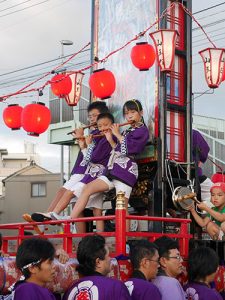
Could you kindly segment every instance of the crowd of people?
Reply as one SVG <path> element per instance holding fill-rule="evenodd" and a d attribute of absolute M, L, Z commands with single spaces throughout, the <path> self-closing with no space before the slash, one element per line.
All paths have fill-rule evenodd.
<path fill-rule="evenodd" d="M 110 261 L 109 250 L 103 237 L 97 234 L 84 237 L 79 244 L 77 251 L 77 257 L 79 264 L 77 269 L 80 279 L 74 282 L 70 288 L 64 293 L 63 300 L 109 299 L 117 299 L 192 300 L 219 300 L 223 297 L 209 285 L 214 279 L 219 263 L 218 257 L 214 250 L 206 247 L 198 247 L 190 252 L 187 266 L 188 274 L 188 282 L 185 286 L 181 285 L 177 278 L 183 271 L 183 259 L 180 254 L 177 241 L 165 236 L 159 238 L 152 243 L 145 239 L 138 240 L 131 246 L 129 257 L 134 270 L 132 276 L 125 282 L 107 277 L 110 271 Z M 23 217 L 27 222 L 65 219 L 60 213 L 75 199 L 75 203 L 71 215 L 65 218 L 74 219 L 83 216 L 84 208 L 92 208 L 94 216 L 102 216 L 103 200 L 103 193 L 115 188 L 116 192 L 123 191 L 125 195 L 125 204 L 128 211 L 128 203 L 132 190 L 138 178 L 138 167 L 134 157 L 143 150 L 149 139 L 149 131 L 143 119 L 143 109 L 140 101 L 133 99 L 126 102 L 123 106 L 123 114 L 129 127 L 120 133 L 120 124 L 114 123 L 114 118 L 105 103 L 99 101 L 91 103 L 88 107 L 88 119 L 90 123 L 90 132 L 85 137 L 83 128 L 74 129 L 73 136 L 80 146 L 80 151 L 72 172 L 71 178 L 58 190 L 55 197 L 46 212 L 35 212 L 30 215 L 25 213 Z M 54 271 L 52 262 L 55 254 L 65 262 L 69 258 L 62 252 L 56 252 L 51 242 L 43 238 L 33 237 L 23 241 L 18 249 L 16 257 L 16 264 L 23 274 L 23 278 L 15 284 L 12 294 L 14 300 L 27 299 L 37 300 L 42 299 L 55 299 L 61 295 L 54 295 L 44 286 L 53 280 Z M 213 240 L 222 240 L 225 232 L 225 182 L 211 183 L 209 189 L 212 207 L 206 202 L 200 202 L 187 208 L 198 225 L 202 227 Z M 201 165 L 207 158 L 209 149 L 197 132 L 193 130 L 193 142 L 195 146 L 193 156 L 197 163 L 196 173 L 201 177 Z M 86 223 L 78 222 L 75 227 L 78 233 L 86 233 Z M 96 232 L 104 232 L 104 222 L 99 220 L 96 223 Z M 40 234 L 44 231 L 44 225 L 38 225 L 33 228 Z M 129 231 L 129 223 L 127 223 L 127 231 Z"/>
<path fill-rule="evenodd" d="M 126 300 L 130 299 L 139 300 L 145 300 L 149 299 L 160 300 L 223 300 L 222 296 L 214 289 L 210 286 L 213 281 L 219 264 L 219 259 L 215 251 L 208 247 L 199 246 L 190 251 L 187 266 L 188 282 L 183 287 L 177 278 L 184 270 L 183 260 L 180 254 L 177 241 L 167 236 L 163 236 L 159 238 L 152 243 L 145 239 L 136 240 L 130 247 L 130 252 L 129 257 L 133 269 L 133 273 L 127 281 L 123 282 L 120 280 L 108 277 L 110 270 L 110 259 L 109 250 L 106 244 L 105 238 L 97 234 L 85 236 L 80 242 L 77 251 L 77 258 L 78 262 L 77 271 L 79 275 L 79 279 L 74 281 L 69 288 L 65 291 L 63 295 L 54 294 L 45 286 L 54 280 L 54 267 L 53 260 L 55 256 L 55 249 L 51 242 L 41 237 L 32 237 L 23 241 L 18 248 L 16 259 L 16 265 L 23 275 L 20 280 L 15 283 L 12 290 L 10 299 L 19 300 L 37 300 L 48 299 L 54 300 L 58 299 L 67 300 L 84 300 L 88 299 L 97 300 Z"/>

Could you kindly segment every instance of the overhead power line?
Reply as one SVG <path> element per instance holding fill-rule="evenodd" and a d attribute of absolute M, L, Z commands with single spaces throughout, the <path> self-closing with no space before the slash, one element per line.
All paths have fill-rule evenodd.
<path fill-rule="evenodd" d="M 212 6 L 211 6 L 207 8 L 193 13 L 193 15 L 195 15 L 203 12 L 217 7 L 225 4 L 225 2 L 223 2 L 216 5 Z"/>
<path fill-rule="evenodd" d="M 71 56 L 74 54 L 70 54 L 68 55 L 54 59 L 47 61 L 34 65 L 27 67 L 19 69 L 9 72 L 2 74 L 0 74 L 0 77 L 12 74 L 18 72 L 26 70 L 32 68 L 48 63 L 53 62 L 59 60 L 63 58 L 66 58 Z M 81 50 L 81 54 L 83 52 L 90 51 L 90 49 L 86 49 L 82 51 Z"/>
<path fill-rule="evenodd" d="M 25 1 L 20 3 L 6 8 L 2 10 L 0 10 L 0 12 L 2 12 L 10 9 L 21 5 L 31 1 L 33 0 L 27 0 Z"/>
<path fill-rule="evenodd" d="M 23 11 L 27 9 L 31 8 L 44 3 L 49 1 L 51 0 L 46 0 L 41 2 L 40 2 L 32 5 L 25 8 L 21 9 L 8 13 L 4 15 L 0 15 L 0 18 L 13 14 L 18 12 Z"/>
<path fill-rule="evenodd" d="M 209 23 L 202 25 L 202 28 L 211 27 L 212 26 L 225 22 L 225 19 L 222 19 Z M 200 30 L 201 28 L 200 27 L 196 27 L 191 30 L 193 31 Z"/>

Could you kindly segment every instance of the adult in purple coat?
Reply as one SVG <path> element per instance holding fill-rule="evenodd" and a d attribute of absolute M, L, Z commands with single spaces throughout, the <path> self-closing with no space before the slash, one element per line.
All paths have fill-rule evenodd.
<path fill-rule="evenodd" d="M 210 283 L 214 280 L 215 276 L 219 263 L 219 259 L 215 251 L 211 248 L 203 246 L 192 250 L 189 255 L 188 264 L 188 284 L 184 288 L 185 293 L 187 299 L 193 300 L 197 299 L 198 300 L 222 300 L 222 296 L 215 290 L 210 288 Z"/>
<path fill-rule="evenodd" d="M 153 282 L 158 288 L 162 296 L 162 300 L 185 300 L 185 297 L 183 289 L 176 277 L 182 273 L 183 269 L 182 262 L 184 261 L 180 255 L 178 244 L 175 240 L 166 236 L 162 236 L 154 241 L 154 242 L 158 247 L 160 267 L 157 276 L 153 281 Z"/>
<path fill-rule="evenodd" d="M 158 247 L 154 244 L 148 241 L 143 239 L 136 242 L 135 245 L 131 247 L 130 256 L 131 261 L 134 270 L 131 278 L 127 281 L 125 283 L 133 300 L 143 300 L 148 299 L 161 300 L 161 295 L 158 288 L 150 281 L 156 277 L 159 266 L 159 260 Z"/>
<path fill-rule="evenodd" d="M 127 300 L 131 299 L 128 291 L 125 285 L 119 280 L 106 277 L 106 276 L 110 271 L 110 260 L 108 247 L 105 244 L 105 238 L 99 235 L 95 235 L 93 236 L 87 236 L 82 239 L 78 246 L 77 253 L 77 257 L 79 264 L 77 269 L 80 275 L 81 275 L 81 279 L 77 281 L 68 289 L 64 295 L 63 300 L 67 300 L 71 299 L 75 300 L 82 299 L 105 300 Z"/>
<path fill-rule="evenodd" d="M 16 265 L 21 271 L 25 278 L 24 280 L 17 282 L 14 288 L 13 293 L 13 300 L 41 300 L 43 299 L 48 300 L 55 300 L 54 295 L 44 286 L 49 282 L 53 280 L 54 272 L 52 263 L 54 258 L 55 252 L 53 245 L 47 240 L 40 238 L 31 238 L 23 241 L 19 247 L 17 252 L 16 259 Z"/>

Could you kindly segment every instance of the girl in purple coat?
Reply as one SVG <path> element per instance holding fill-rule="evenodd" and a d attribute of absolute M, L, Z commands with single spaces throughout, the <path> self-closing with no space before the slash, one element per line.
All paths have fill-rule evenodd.
<path fill-rule="evenodd" d="M 138 177 L 138 167 L 134 156 L 142 152 L 149 138 L 149 131 L 143 121 L 143 110 L 140 101 L 134 99 L 126 102 L 123 107 L 123 114 L 126 120 L 131 123 L 130 127 L 120 134 L 119 124 L 113 124 L 110 131 L 106 133 L 106 137 L 112 147 L 112 151 L 106 171 L 104 175 L 100 176 L 95 180 L 86 185 L 76 203 L 71 214 L 71 218 L 77 218 L 84 209 L 90 196 L 96 193 L 108 191 L 115 186 L 117 194 L 121 190 L 125 193 L 126 205 L 127 209 L 129 199 L 132 189 L 136 182 Z M 117 142 L 113 141 L 113 136 L 117 138 Z"/>

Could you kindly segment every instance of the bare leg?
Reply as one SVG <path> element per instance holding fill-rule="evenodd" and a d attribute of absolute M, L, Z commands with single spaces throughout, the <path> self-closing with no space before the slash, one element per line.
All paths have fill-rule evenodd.
<path fill-rule="evenodd" d="M 207 233 L 209 234 L 212 239 L 218 239 L 218 237 L 220 229 L 215 223 L 211 222 L 209 222 L 206 228 Z"/>
<path fill-rule="evenodd" d="M 68 190 L 63 187 L 61 187 L 57 192 L 55 197 L 51 203 L 47 210 L 47 212 L 52 212 L 54 210 L 58 203 L 60 201 L 64 194 L 64 193 Z"/>
<path fill-rule="evenodd" d="M 95 193 L 107 191 L 109 188 L 107 184 L 102 180 L 98 179 L 95 180 L 87 184 L 84 188 L 80 196 L 76 202 L 71 214 L 71 217 L 72 219 L 77 218 L 84 209 L 86 206 L 88 202 L 90 196 Z"/>
<path fill-rule="evenodd" d="M 74 197 L 74 193 L 72 191 L 66 190 L 61 198 L 58 202 L 58 203 L 53 210 L 53 212 L 57 213 L 58 214 L 62 212 L 69 204 L 71 199 Z"/>
<path fill-rule="evenodd" d="M 104 230 L 104 222 L 103 220 L 100 220 L 96 221 L 96 231 L 99 232 L 103 232 Z M 93 215 L 96 217 L 102 216 L 102 209 L 97 208 L 93 208 Z"/>
<path fill-rule="evenodd" d="M 86 231 L 86 222 L 76 222 L 76 229 L 77 233 L 85 233 Z M 84 217 L 83 213 L 82 213 L 77 217 L 80 218 Z"/>

